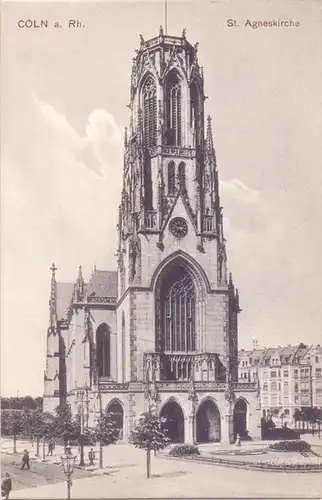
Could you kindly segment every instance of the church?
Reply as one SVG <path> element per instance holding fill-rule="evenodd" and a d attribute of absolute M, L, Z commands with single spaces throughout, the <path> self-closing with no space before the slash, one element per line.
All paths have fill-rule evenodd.
<path fill-rule="evenodd" d="M 120 439 L 127 441 L 136 420 L 144 412 L 152 408 L 163 418 L 172 442 L 200 443 L 205 442 L 232 443 L 236 436 L 258 438 L 260 434 L 259 388 L 256 383 L 238 381 L 238 332 L 239 296 L 227 267 L 226 243 L 223 227 L 223 214 L 220 201 L 218 174 L 210 117 L 205 117 L 204 106 L 205 100 L 203 71 L 198 61 L 198 44 L 190 45 L 184 29 L 181 36 L 168 36 L 160 26 L 159 35 L 147 41 L 140 35 L 140 45 L 133 60 L 130 87 L 130 123 L 125 132 L 123 181 L 117 226 L 118 242 L 116 271 L 95 270 L 86 284 L 80 267 L 75 283 L 56 282 L 56 266 L 51 267 L 50 319 L 47 334 L 46 369 L 44 379 L 44 410 L 52 412 L 57 405 L 64 402 L 69 403 L 74 414 L 81 412 L 86 426 L 94 426 L 101 412 L 112 413 L 120 427 Z"/>

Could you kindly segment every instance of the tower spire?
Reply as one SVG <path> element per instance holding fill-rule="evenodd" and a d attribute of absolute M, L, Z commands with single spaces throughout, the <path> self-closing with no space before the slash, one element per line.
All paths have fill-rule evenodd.
<path fill-rule="evenodd" d="M 206 152 L 209 159 L 211 161 L 215 164 L 215 152 L 213 140 L 212 129 L 211 123 L 211 119 L 210 115 L 208 115 L 207 120 L 206 143 Z"/>
<path fill-rule="evenodd" d="M 167 35 L 167 0 L 165 0 L 165 35 Z"/>

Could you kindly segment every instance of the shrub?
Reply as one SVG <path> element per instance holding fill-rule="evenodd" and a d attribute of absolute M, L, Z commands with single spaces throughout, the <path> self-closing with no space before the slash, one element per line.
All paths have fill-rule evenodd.
<path fill-rule="evenodd" d="M 200 453 L 198 447 L 193 445 L 187 444 L 180 444 L 173 447 L 172 447 L 169 453 L 170 455 L 175 456 L 194 455 L 200 455 Z"/>
<path fill-rule="evenodd" d="M 299 440 L 295 441 L 282 441 L 269 445 L 269 449 L 276 451 L 296 451 L 301 452 L 310 451 L 311 447 L 311 445 L 310 444 L 303 440 Z"/>

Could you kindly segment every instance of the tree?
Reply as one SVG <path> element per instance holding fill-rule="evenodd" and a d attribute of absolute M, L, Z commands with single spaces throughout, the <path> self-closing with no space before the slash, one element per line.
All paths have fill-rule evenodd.
<path fill-rule="evenodd" d="M 21 411 L 17 410 L 1 410 L 1 433 L 8 436 L 13 435 L 13 452 L 15 453 L 17 452 L 16 448 L 16 444 L 17 436 L 23 432 L 24 425 L 24 421 L 23 416 Z"/>
<path fill-rule="evenodd" d="M 16 409 L 23 410 L 26 406 L 30 409 L 35 409 L 38 407 L 42 407 L 43 405 L 43 398 L 41 397 L 34 398 L 30 396 L 26 395 L 28 396 L 20 397 L 1 398 L 1 408 L 4 409 Z"/>
<path fill-rule="evenodd" d="M 154 411 L 149 411 L 141 415 L 132 432 L 130 437 L 130 441 L 135 447 L 147 450 L 146 451 L 146 474 L 148 479 L 150 477 L 151 461 L 151 451 L 157 451 L 163 449 L 169 444 L 170 440 L 165 434 L 165 431 L 162 422 Z"/>
<path fill-rule="evenodd" d="M 65 449 L 68 441 L 72 439 L 76 439 L 80 433 L 80 427 L 75 419 L 73 419 L 71 409 L 69 404 L 64 403 L 56 407 L 54 411 L 55 415 L 55 419 L 52 428 L 52 432 L 56 437 L 60 437 L 64 441 Z"/>
<path fill-rule="evenodd" d="M 43 412 L 40 407 L 35 410 L 30 410 L 26 408 L 23 413 L 23 417 L 24 433 L 32 438 L 35 437 L 36 439 L 37 448 L 36 455 L 39 456 L 39 447 L 40 439 L 43 438 L 43 455 L 45 455 L 44 447 L 46 438 L 50 435 L 53 428 L 54 419 L 52 415 L 46 412 Z"/>
<path fill-rule="evenodd" d="M 118 440 L 120 431 L 119 427 L 114 420 L 112 414 L 108 413 L 105 415 L 101 415 L 95 428 L 93 433 L 96 441 L 99 442 L 100 448 L 99 460 L 99 464 L 100 468 L 103 468 L 103 446 L 107 446 L 114 443 Z"/>

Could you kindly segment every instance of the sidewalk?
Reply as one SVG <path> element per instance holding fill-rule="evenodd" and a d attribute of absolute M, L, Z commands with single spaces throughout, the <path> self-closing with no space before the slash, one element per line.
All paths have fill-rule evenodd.
<path fill-rule="evenodd" d="M 115 444 L 103 448 L 103 465 L 104 469 L 99 469 L 99 446 L 84 446 L 84 460 L 85 464 L 84 468 L 95 473 L 103 473 L 107 467 L 107 469 L 121 467 L 125 465 L 136 465 L 137 461 L 133 464 L 133 459 L 138 451 L 132 445 L 126 444 Z M 18 455 L 22 455 L 24 450 L 27 449 L 31 460 L 44 461 L 43 456 L 43 448 L 42 443 L 40 443 L 39 450 L 39 456 L 36 456 L 37 447 L 35 442 L 33 448 L 30 442 L 22 440 L 17 440 L 16 445 Z M 64 447 L 61 445 L 56 445 L 53 455 L 46 456 L 45 458 L 45 462 L 61 465 L 61 457 L 64 453 Z M 2 437 L 1 442 L 1 453 L 13 454 L 13 441 Z M 93 448 L 96 455 L 93 468 L 89 466 L 88 453 L 91 448 Z M 77 447 L 72 447 L 72 454 L 77 455 L 76 466 L 79 467 L 80 454 Z M 48 448 L 46 444 L 46 455 L 47 455 Z M 114 464 L 116 456 L 118 458 Z"/>

